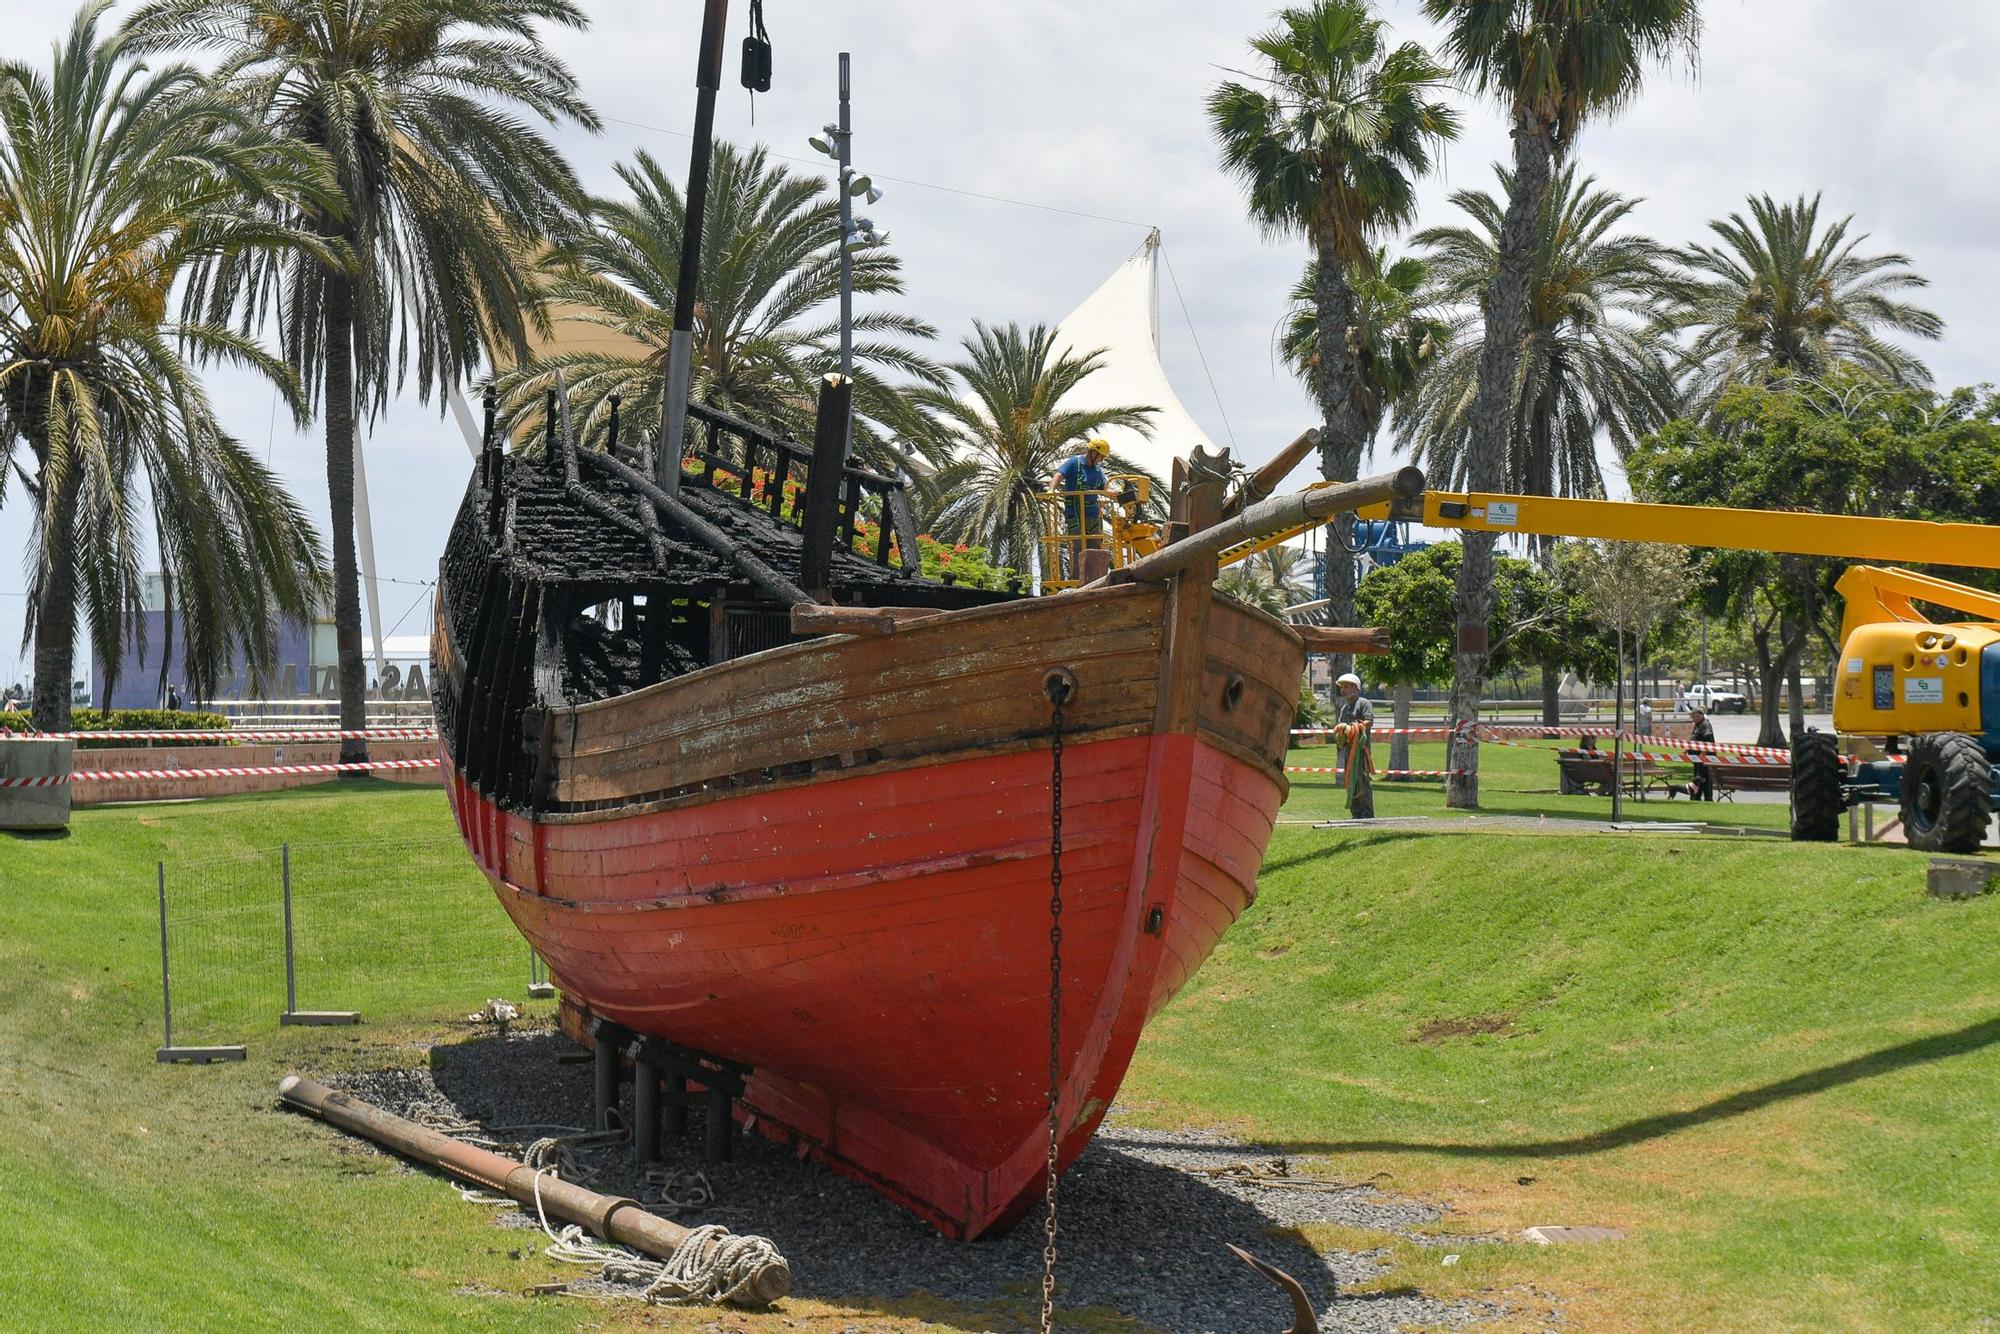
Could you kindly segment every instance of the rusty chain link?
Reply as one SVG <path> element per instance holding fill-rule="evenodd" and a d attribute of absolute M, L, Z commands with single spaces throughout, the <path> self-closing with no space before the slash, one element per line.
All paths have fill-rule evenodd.
<path fill-rule="evenodd" d="M 1061 996 L 1063 781 L 1062 748 L 1063 706 L 1072 694 L 1074 677 L 1061 670 L 1049 673 L 1043 685 L 1052 705 L 1051 726 L 1051 814 L 1050 984 L 1048 1122 L 1041 1319 L 1041 1334 L 1052 1334 L 1055 1328 L 1054 1311 L 1057 1222 L 1058 1159 L 1061 1138 L 1059 1109 L 1061 1078 L 1060 1047 Z"/>

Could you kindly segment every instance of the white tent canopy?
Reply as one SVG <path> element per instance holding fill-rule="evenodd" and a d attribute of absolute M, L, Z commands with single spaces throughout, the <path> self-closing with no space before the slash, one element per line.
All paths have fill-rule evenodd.
<path fill-rule="evenodd" d="M 1100 367 L 1062 400 L 1062 407 L 1073 410 L 1146 405 L 1158 409 L 1151 420 L 1151 438 L 1129 428 L 1107 428 L 1102 433 L 1116 454 L 1138 464 L 1164 482 L 1170 479 L 1172 458 L 1187 456 L 1197 445 L 1213 450 L 1212 440 L 1184 406 L 1168 380 L 1160 359 L 1158 265 L 1161 236 L 1155 229 L 1136 252 L 1057 325 L 1053 351 L 1081 355 L 1102 350 Z"/>

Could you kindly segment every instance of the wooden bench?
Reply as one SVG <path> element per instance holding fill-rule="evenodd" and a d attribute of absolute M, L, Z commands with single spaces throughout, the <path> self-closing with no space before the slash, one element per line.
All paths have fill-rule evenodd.
<path fill-rule="evenodd" d="M 1559 792 L 1563 795 L 1611 795 L 1612 756 L 1609 750 L 1564 749 L 1556 752 L 1559 768 Z M 1643 795 L 1648 785 L 1657 775 L 1657 765 L 1629 754 L 1622 756 L 1623 784 L 1626 793 Z"/>
<path fill-rule="evenodd" d="M 1736 791 L 1772 791 L 1789 792 L 1791 776 L 1789 762 L 1757 762 L 1744 764 L 1716 764 L 1709 767 L 1717 800 L 1730 799 Z"/>

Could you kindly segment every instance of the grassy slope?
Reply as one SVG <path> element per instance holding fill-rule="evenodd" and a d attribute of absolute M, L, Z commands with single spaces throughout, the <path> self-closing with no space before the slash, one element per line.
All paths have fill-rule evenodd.
<path fill-rule="evenodd" d="M 33 1312 L 43 1327 L 326 1324 L 364 1326 L 548 1327 L 551 1320 L 524 1302 L 490 1302 L 452 1295 L 459 1283 L 489 1282 L 520 1290 L 523 1265 L 503 1255 L 523 1239 L 503 1236 L 429 1177 L 399 1171 L 385 1159 L 303 1140 L 296 1120 L 270 1112 L 278 1073 L 297 1053 L 323 1046 L 325 1035 L 302 1030 L 256 1034 L 248 1064 L 200 1068 L 156 1066 L 152 1053 L 159 1040 L 158 945 L 151 865 L 159 857 L 212 856 L 235 847 L 330 841 L 361 825 L 389 839 L 428 831 L 446 819 L 441 792 L 363 782 L 298 796 L 79 812 L 67 839 L 0 838 L 0 1087 L 0 1263 L 13 1312 Z"/>
<path fill-rule="evenodd" d="M 1258 904 L 1147 1039 L 1128 1089 L 1158 1114 L 1217 1121 L 1326 1154 L 1339 1176 L 1391 1171 L 1399 1188 L 1433 1192 L 1462 1206 L 1453 1228 L 1607 1221 L 1632 1227 L 1633 1241 L 1590 1251 L 1469 1248 L 1458 1267 L 1406 1245 L 1393 1278 L 1438 1291 L 1529 1284 L 1565 1295 L 1578 1313 L 1667 1326 L 1855 1317 L 1872 1325 L 1964 1320 L 1997 1304 L 1989 1253 L 2000 1240 L 1996 1208 L 2000 899 L 1945 906 L 1920 897 L 1921 859 L 1893 851 L 1543 835 L 1454 838 L 1281 829 Z M 372 1022 L 358 1034 L 258 1031 L 246 1067 L 158 1068 L 153 860 L 338 839 L 357 827 L 386 842 L 432 835 L 446 818 L 438 792 L 362 783 L 271 798 L 82 812 L 66 840 L 0 839 L 0 1209 L 0 1267 L 15 1305 L 44 1324 L 332 1323 L 558 1329 L 607 1318 L 598 1307 L 454 1295 L 467 1283 L 518 1293 L 548 1272 L 530 1238 L 500 1231 L 441 1187 L 268 1111 L 277 1074 L 296 1063 L 408 1061 L 446 1012 L 413 998 L 407 1030 Z M 1605 802 L 1501 793 L 1547 783 L 1546 755 L 1489 753 L 1489 806 L 1602 816 Z M 1412 1042 L 1424 1022 L 1504 1017 L 1505 1035 Z M 1302 776 L 1288 816 L 1338 814 L 1338 795 Z M 1434 788 L 1385 791 L 1384 814 L 1438 809 Z M 841 1328 L 856 1314 L 794 1306 L 801 1328 Z M 1701 813 L 1781 822 L 1783 808 L 1719 807 Z M 1686 818 L 1688 807 L 1654 802 L 1643 813 Z M 1734 1096 L 1721 1115 L 1680 1114 Z M 363 971 L 391 972 L 388 952 Z"/>
<path fill-rule="evenodd" d="M 1126 1092 L 1159 1116 L 1202 1115 L 1311 1155 L 1342 1180 L 1389 1172 L 1395 1186 L 1456 1201 L 1453 1229 L 1505 1231 L 1541 1223 L 1602 1223 L 1630 1228 L 1632 1240 L 1600 1248 L 1468 1248 L 1461 1268 L 1439 1268 L 1440 1255 L 1406 1247 L 1394 1280 L 1439 1289 L 1529 1284 L 1567 1294 L 1592 1327 L 1963 1326 L 2000 1309 L 2000 999 L 2000 895 L 1953 905 L 1923 895 L 1924 860 L 1901 850 L 1682 839 L 1521 835 L 1470 839 L 1281 829 L 1267 861 L 1259 900 L 1176 1004 L 1150 1030 Z M 1499 1031 L 1439 1037 L 1425 1026 L 1456 1020 Z"/>

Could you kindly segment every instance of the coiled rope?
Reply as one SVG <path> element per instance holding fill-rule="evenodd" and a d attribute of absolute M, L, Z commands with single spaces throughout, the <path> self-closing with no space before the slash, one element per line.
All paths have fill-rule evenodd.
<path fill-rule="evenodd" d="M 537 1219 L 550 1242 L 544 1253 L 557 1262 L 598 1267 L 604 1281 L 624 1285 L 644 1285 L 636 1296 L 654 1305 L 685 1306 L 726 1303 L 744 1294 L 765 1266 L 781 1258 L 773 1242 L 759 1235 L 733 1235 L 724 1225 L 710 1224 L 693 1228 L 668 1259 L 656 1261 L 592 1239 L 580 1225 L 571 1224 L 558 1232 L 549 1225 L 539 1188 L 543 1175 L 560 1176 L 559 1163 L 549 1161 L 561 1153 L 561 1140 L 546 1137 L 531 1144 L 522 1162 L 535 1170 L 534 1191 Z"/>

